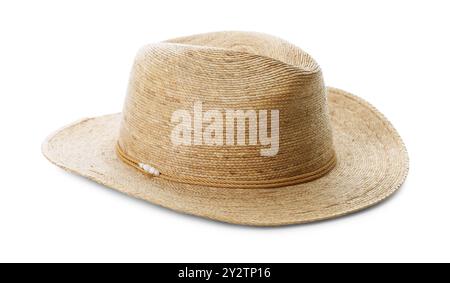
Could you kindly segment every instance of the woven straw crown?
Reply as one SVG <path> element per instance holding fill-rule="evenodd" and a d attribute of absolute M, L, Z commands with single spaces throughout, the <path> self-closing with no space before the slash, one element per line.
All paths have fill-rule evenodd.
<path fill-rule="evenodd" d="M 254 33 L 228 32 L 219 37 L 202 36 L 186 37 L 144 47 L 138 53 L 133 66 L 119 134 L 118 147 L 119 156 L 131 165 L 148 164 L 161 172 L 159 177 L 183 183 L 232 188 L 253 188 L 276 187 L 299 183 L 319 178 L 333 168 L 335 161 L 331 128 L 326 99 L 326 90 L 319 66 L 308 54 L 291 44 L 275 37 Z M 181 109 L 192 110 L 195 103 L 202 102 L 203 111 L 233 109 L 262 111 L 279 110 L 279 152 L 273 156 L 261 156 L 260 151 L 263 145 L 233 145 L 213 146 L 202 144 L 188 146 L 171 144 L 170 138 L 174 125 L 170 118 L 174 112 Z M 193 123 L 200 118 L 193 116 Z"/>

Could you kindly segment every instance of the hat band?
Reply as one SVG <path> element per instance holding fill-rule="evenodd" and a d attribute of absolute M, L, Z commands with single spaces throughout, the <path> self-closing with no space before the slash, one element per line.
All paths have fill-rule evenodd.
<path fill-rule="evenodd" d="M 335 167 L 337 161 L 336 156 L 334 153 L 330 160 L 320 168 L 311 172 L 291 177 L 277 179 L 253 181 L 231 181 L 219 182 L 203 178 L 192 177 L 190 178 L 179 178 L 167 175 L 162 172 L 160 172 L 152 166 L 143 164 L 140 162 L 124 153 L 119 144 L 117 142 L 116 147 L 117 156 L 125 163 L 152 177 L 163 179 L 169 181 L 191 185 L 225 188 L 248 189 L 258 189 L 273 188 L 289 186 L 312 181 L 325 175 Z"/>

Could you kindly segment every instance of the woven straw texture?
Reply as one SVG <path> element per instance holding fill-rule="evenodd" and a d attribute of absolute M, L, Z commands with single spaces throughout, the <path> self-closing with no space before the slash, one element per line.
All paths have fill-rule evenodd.
<path fill-rule="evenodd" d="M 309 222 L 336 217 L 368 207 L 379 202 L 396 191 L 405 180 L 408 169 L 408 157 L 403 143 L 393 127 L 376 109 L 363 100 L 343 91 L 324 86 L 320 68 L 312 58 L 300 49 L 282 40 L 263 34 L 235 32 L 221 32 L 180 38 L 157 44 L 149 45 L 139 51 L 133 67 L 123 113 L 82 120 L 64 128 L 49 137 L 43 145 L 43 153 L 50 161 L 63 168 L 130 195 L 177 211 L 231 223 L 264 226 L 284 225 Z M 191 109 L 194 101 L 202 101 L 206 107 L 217 109 L 278 109 L 280 113 L 280 148 L 277 155 L 270 157 L 260 155 L 261 146 L 175 146 L 170 142 L 171 114 L 178 109 Z M 139 169 L 138 163 L 150 164 L 161 172 L 161 176 L 153 177 Z"/>

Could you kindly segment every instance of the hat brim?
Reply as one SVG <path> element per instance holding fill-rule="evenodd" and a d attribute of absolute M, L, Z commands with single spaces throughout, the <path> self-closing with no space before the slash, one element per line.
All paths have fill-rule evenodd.
<path fill-rule="evenodd" d="M 115 147 L 121 118 L 121 113 L 82 120 L 57 131 L 45 141 L 42 148 L 45 156 L 53 163 L 67 170 L 134 197 L 180 212 L 235 224 L 263 226 L 274 226 L 304 223 L 333 218 L 361 210 L 380 202 L 395 192 L 405 180 L 408 170 L 408 156 L 404 145 L 399 135 L 387 119 L 377 110 L 362 99 L 338 89 L 328 88 L 328 100 L 338 164 L 328 174 L 314 181 L 287 187 L 268 189 L 230 189 L 188 185 L 170 182 L 146 175 L 124 163 L 116 155 Z"/>

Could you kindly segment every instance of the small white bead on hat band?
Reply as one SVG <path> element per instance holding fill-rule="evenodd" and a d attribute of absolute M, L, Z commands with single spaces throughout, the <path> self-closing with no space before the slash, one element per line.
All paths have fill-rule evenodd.
<path fill-rule="evenodd" d="M 128 157 L 121 149 L 121 148 L 118 143 L 116 146 L 116 151 L 118 155 L 119 158 L 126 163 L 147 173 L 154 176 L 160 176 L 160 174 L 159 170 L 154 167 L 147 164 L 141 163 L 132 158 Z"/>
<path fill-rule="evenodd" d="M 160 172 L 155 168 L 149 165 L 141 163 L 138 164 L 138 165 L 140 168 L 146 172 L 155 176 L 159 176 L 160 174 Z"/>

